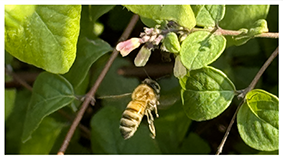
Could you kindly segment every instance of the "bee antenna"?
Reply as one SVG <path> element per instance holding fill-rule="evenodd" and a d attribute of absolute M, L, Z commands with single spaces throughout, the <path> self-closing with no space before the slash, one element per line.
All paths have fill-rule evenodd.
<path fill-rule="evenodd" d="M 143 68 L 144 71 L 148 78 L 151 79 L 146 70 Z"/>
<path fill-rule="evenodd" d="M 164 78 L 166 78 L 170 76 L 171 76 L 171 74 L 167 74 L 167 75 L 162 76 L 156 79 L 156 81 L 158 81 Z"/>

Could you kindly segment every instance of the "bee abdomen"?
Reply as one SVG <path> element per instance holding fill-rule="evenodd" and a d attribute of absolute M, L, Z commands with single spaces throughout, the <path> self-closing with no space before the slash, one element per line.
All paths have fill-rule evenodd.
<path fill-rule="evenodd" d="M 124 139 L 127 139 L 133 136 L 133 135 L 136 131 L 141 121 L 144 114 L 144 110 L 143 108 L 145 103 L 141 103 L 137 101 L 131 101 L 128 105 L 122 116 L 121 120 L 120 121 L 120 131 Z"/>

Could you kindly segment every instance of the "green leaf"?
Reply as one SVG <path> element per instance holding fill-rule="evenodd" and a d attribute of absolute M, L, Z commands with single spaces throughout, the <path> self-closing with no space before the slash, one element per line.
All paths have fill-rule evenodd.
<path fill-rule="evenodd" d="M 156 25 L 160 25 L 160 24 L 164 23 L 164 20 L 156 20 L 148 18 L 142 17 L 140 17 L 141 21 L 147 26 L 153 28 L 155 28 Z"/>
<path fill-rule="evenodd" d="M 195 133 L 190 133 L 184 140 L 180 149 L 180 150 L 182 153 L 199 154 L 207 154 L 211 152 L 211 150 L 209 144 L 205 141 L 198 135 Z"/>
<path fill-rule="evenodd" d="M 169 32 L 163 40 L 163 44 L 168 52 L 174 53 L 178 54 L 176 53 L 179 53 L 180 49 L 180 43 L 176 34 L 177 33 L 171 32 L 170 33 Z"/>
<path fill-rule="evenodd" d="M 152 19 L 157 20 L 172 20 L 185 27 L 189 29 L 191 29 L 195 26 L 196 22 L 195 19 L 194 14 L 190 6 L 191 5 L 124 5 L 126 8 L 135 13 L 143 17 Z"/>
<path fill-rule="evenodd" d="M 246 29 L 244 28 L 239 30 L 243 32 L 241 34 L 234 37 L 233 36 L 234 41 L 235 39 L 234 44 L 238 46 L 238 45 L 242 45 L 244 44 L 251 39 L 256 35 L 263 33 L 268 32 L 267 21 L 263 19 L 261 19 L 259 20 L 254 23 L 252 28 Z"/>
<path fill-rule="evenodd" d="M 181 46 L 180 54 L 181 56 L 181 60 L 185 67 L 190 70 L 198 69 L 208 65 L 209 64 L 213 62 L 221 55 L 225 48 L 226 44 L 226 39 L 221 35 L 215 35 L 208 32 L 202 31 L 198 31 L 189 35 L 183 42 Z"/>
<path fill-rule="evenodd" d="M 279 127 L 279 98 L 263 90 L 257 89 L 254 90 L 250 91 L 246 96 L 246 100 L 248 105 L 253 112 L 255 114 L 261 119 L 270 124 L 274 127 L 278 129 Z"/>
<path fill-rule="evenodd" d="M 253 148 L 263 151 L 271 151 L 278 150 L 279 146 L 279 99 L 275 96 L 269 93 L 258 89 L 256 89 L 249 92 L 246 96 L 246 101 L 241 107 L 237 115 L 237 124 L 240 135 L 246 144 Z"/>
<path fill-rule="evenodd" d="M 180 79 L 180 84 L 182 88 L 181 93 L 182 98 L 183 102 L 183 107 L 188 117 L 194 120 L 199 121 L 207 120 L 212 119 L 216 117 L 224 111 L 230 104 L 234 96 L 235 88 L 233 84 L 223 72 L 212 67 L 204 67 L 197 70 L 193 70 L 189 72 L 186 76 Z"/>
<path fill-rule="evenodd" d="M 82 82 L 85 78 L 90 68 L 95 61 L 99 58 L 106 53 L 107 53 L 112 50 L 112 48 L 109 44 L 102 40 L 98 38 L 96 39 L 90 39 L 85 36 L 80 36 L 78 44 L 78 52 L 76 60 L 74 64 L 68 73 L 64 75 L 73 86 L 76 89 Z"/>
<path fill-rule="evenodd" d="M 44 118 L 41 124 L 38 128 L 33 134 L 33 138 L 25 143 L 21 145 L 20 152 L 20 154 L 49 154 L 49 153 L 53 146 L 62 129 L 64 128 L 64 124 L 56 122 L 55 119 L 54 119 L 50 117 L 45 117 L 47 118 Z"/>
<path fill-rule="evenodd" d="M 31 96 L 31 92 L 25 89 L 22 89 L 17 91 L 13 110 L 12 111 L 10 116 L 5 121 L 5 153 L 8 154 L 18 154 L 22 143 L 21 141 L 21 137 L 22 135 L 24 122 L 28 106 Z"/>
<path fill-rule="evenodd" d="M 90 15 L 89 16 L 89 20 L 90 18 L 93 22 L 97 21 L 97 19 L 114 8 L 116 6 L 114 5 L 90 5 L 92 6 L 87 6 L 89 10 Z"/>
<path fill-rule="evenodd" d="M 16 58 L 22 61 L 53 73 L 66 73 L 72 65 L 76 56 L 76 47 L 80 26 L 80 22 L 81 6 L 79 5 L 71 6 L 73 5 L 47 5 L 49 6 L 41 5 L 5 5 L 5 49 Z"/>
<path fill-rule="evenodd" d="M 266 19 L 267 16 L 269 11 L 269 5 L 226 5 L 226 8 L 225 15 L 222 21 L 220 21 L 219 26 L 224 29 L 231 30 L 238 30 L 244 28 L 248 29 L 254 27 L 254 24 L 257 20 L 262 19 Z M 226 36 L 227 40 L 227 47 L 233 45 L 239 45 L 244 44 L 244 43 L 249 40 L 243 39 L 242 43 L 241 41 L 240 41 L 236 43 L 234 39 L 230 36 Z"/>
<path fill-rule="evenodd" d="M 208 27 L 212 27 L 216 25 L 217 23 L 223 19 L 225 11 L 225 5 L 193 5 L 191 6 L 194 12 L 196 19 L 196 24 L 199 26 Z"/>
<path fill-rule="evenodd" d="M 100 111 L 95 114 L 91 120 L 91 140 L 92 148 L 93 152 L 101 154 L 103 153 L 112 154 L 155 154 L 160 152 L 154 140 L 150 136 L 150 132 L 147 123 L 141 123 L 133 137 L 127 140 L 124 140 L 120 133 L 119 128 L 120 120 L 124 109 L 120 109 L 118 105 L 123 104 L 125 108 L 127 103 L 112 102 L 112 105 L 104 106 Z"/>
<path fill-rule="evenodd" d="M 261 20 L 257 20 L 254 24 L 252 29 L 251 27 L 249 34 L 250 32 L 250 35 L 254 35 L 252 36 L 257 35 L 263 33 L 265 33 L 269 31 L 268 28 L 267 21 L 264 19 L 259 19 Z"/>
<path fill-rule="evenodd" d="M 30 139 L 31 135 L 37 128 L 43 119 L 50 114 L 71 103 L 75 98 L 73 88 L 71 84 L 67 80 L 61 76 L 45 72 L 42 72 L 37 78 L 33 86 L 33 91 L 30 103 L 28 108 L 23 131 L 22 140 L 24 142 Z"/>
<path fill-rule="evenodd" d="M 243 28 L 252 28 L 254 23 L 255 22 L 260 19 L 265 19 L 268 13 L 269 9 L 269 5 L 226 5 L 226 9 L 224 18 L 223 19 L 219 24 L 221 28 L 226 29 L 233 30 L 237 30 Z"/>
<path fill-rule="evenodd" d="M 5 121 L 8 118 L 12 111 L 13 110 L 16 96 L 16 89 L 5 89 Z"/>
<path fill-rule="evenodd" d="M 104 14 L 110 11 L 114 6 L 115 5 L 83 5 L 82 8 L 80 27 L 81 26 L 80 32 L 80 36 L 87 36 L 90 38 L 89 34 L 95 34 L 95 32 L 94 31 L 98 29 L 99 26 L 95 25 L 98 18 L 102 16 Z"/>

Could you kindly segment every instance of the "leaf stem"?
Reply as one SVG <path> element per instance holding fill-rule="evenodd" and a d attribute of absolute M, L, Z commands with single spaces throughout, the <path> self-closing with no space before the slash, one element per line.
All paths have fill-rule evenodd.
<path fill-rule="evenodd" d="M 215 31 L 215 28 L 210 29 L 194 28 L 193 27 L 192 32 L 201 31 L 207 31 L 211 32 L 216 31 L 215 32 L 214 34 L 219 35 L 232 36 L 236 36 L 242 34 L 242 31 L 230 30 L 226 30 L 219 27 L 217 27 L 219 28 Z M 268 32 L 266 33 L 262 33 L 254 36 L 254 37 L 269 38 L 279 38 L 279 33 Z"/>
<path fill-rule="evenodd" d="M 218 145 L 218 149 L 216 155 L 220 155 L 218 154 L 222 153 L 223 148 L 225 143 L 227 139 L 229 134 L 234 122 L 238 112 L 241 106 L 244 102 L 244 98 L 237 107 L 237 108 L 229 124 L 222 140 L 219 146 Z"/>
<path fill-rule="evenodd" d="M 273 53 L 270 56 L 258 72 L 251 83 L 250 84 L 243 92 L 242 97 L 246 97 L 245 96 L 246 94 L 253 89 L 264 72 L 270 64 L 279 53 L 279 47 L 277 47 Z M 245 99 L 243 98 L 239 105 L 238 106 L 231 120 L 223 138 L 218 148 L 216 155 L 220 155 L 218 154 L 222 153 L 223 148 L 228 136 L 234 122 L 237 114 L 242 104 L 244 103 Z"/>
<path fill-rule="evenodd" d="M 63 155 L 68 146 L 71 139 L 80 121 L 81 120 L 84 113 L 89 104 L 92 99 L 105 76 L 113 62 L 117 56 L 118 55 L 118 51 L 115 49 L 114 49 L 109 59 L 96 81 L 91 89 L 86 95 L 85 99 L 82 105 L 67 134 L 58 153 L 56 154 L 61 155 Z M 126 28 L 118 41 L 121 41 L 128 38 L 133 29 L 139 18 L 139 16 L 134 14 Z"/>
<path fill-rule="evenodd" d="M 273 53 L 272 53 L 268 59 L 261 68 L 256 75 L 251 83 L 248 88 L 250 88 L 246 91 L 248 92 L 254 88 L 259 79 L 270 64 L 279 53 L 279 47 L 277 47 Z"/>

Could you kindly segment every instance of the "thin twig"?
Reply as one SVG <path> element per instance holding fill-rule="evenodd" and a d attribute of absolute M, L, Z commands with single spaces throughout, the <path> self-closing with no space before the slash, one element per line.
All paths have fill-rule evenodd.
<path fill-rule="evenodd" d="M 5 73 L 6 73 L 12 76 L 14 80 L 18 82 L 24 87 L 30 91 L 32 91 L 32 87 L 25 81 L 20 78 L 14 73 L 10 70 L 5 67 Z"/>
<path fill-rule="evenodd" d="M 251 83 L 245 91 L 244 91 L 242 96 L 245 97 L 246 93 L 247 93 L 253 89 L 264 72 L 270 64 L 279 53 L 279 47 L 276 48 L 276 49 L 271 55 L 258 72 Z M 216 155 L 220 155 L 218 154 L 222 153 L 223 148 L 228 136 L 234 122 L 237 114 L 242 104 L 243 104 L 245 100 L 244 97 L 238 106 L 237 109 L 234 114 L 231 120 L 223 138 L 218 148 Z"/>
<path fill-rule="evenodd" d="M 279 53 L 279 47 L 277 47 L 273 53 L 272 53 L 268 59 L 261 68 L 258 72 L 257 74 L 249 86 L 249 88 L 247 92 L 248 92 L 254 88 L 257 83 L 259 79 L 270 64 Z"/>
<path fill-rule="evenodd" d="M 224 136 L 218 148 L 216 155 L 220 155 L 218 154 L 222 153 L 223 148 L 225 143 L 227 139 L 229 134 L 234 122 L 238 112 L 241 106 L 244 102 L 244 99 L 243 99 L 238 106 L 229 124 L 229 126 L 228 126 Z"/>
<path fill-rule="evenodd" d="M 108 61 L 97 79 L 90 91 L 86 94 L 85 99 L 77 115 L 72 124 L 58 153 L 58 155 L 63 155 L 68 146 L 71 139 L 73 135 L 75 130 L 79 123 L 85 111 L 96 92 L 102 81 L 108 71 L 114 60 L 117 56 L 118 55 L 118 51 L 115 49 L 114 49 Z M 119 41 L 123 40 L 128 38 L 134 27 L 139 18 L 139 16 L 138 15 L 134 15 L 130 21 L 128 25 L 123 33 L 120 38 Z"/>
<path fill-rule="evenodd" d="M 242 31 L 232 30 L 226 30 L 219 27 L 214 33 L 214 34 L 219 35 L 231 36 L 235 36 L 239 35 L 243 33 Z M 279 33 L 268 32 L 266 33 L 262 33 L 254 36 L 254 37 L 267 38 L 279 38 Z M 201 31 L 207 31 L 211 32 L 215 30 L 215 28 L 211 29 L 194 28 L 193 28 L 192 31 L 192 32 Z"/>
<path fill-rule="evenodd" d="M 90 140 L 91 134 L 90 130 L 85 126 L 82 124 L 80 124 L 78 125 L 81 131 L 83 132 L 82 135 L 83 136 L 88 139 Z M 59 113 L 64 117 L 70 121 L 73 121 L 74 118 L 67 113 L 61 109 L 57 111 L 59 112 L 57 113 Z"/>

